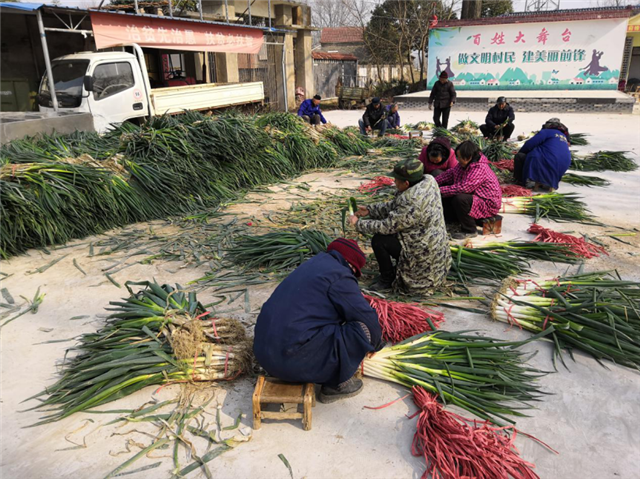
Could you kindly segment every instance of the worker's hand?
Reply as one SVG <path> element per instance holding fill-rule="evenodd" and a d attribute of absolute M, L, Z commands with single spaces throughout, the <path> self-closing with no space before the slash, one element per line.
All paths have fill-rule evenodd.
<path fill-rule="evenodd" d="M 371 130 L 372 130 L 370 126 L 368 126 L 364 129 L 366 130 L 364 131 L 371 132 Z"/>
<path fill-rule="evenodd" d="M 499 129 L 500 127 L 500 125 L 496 125 L 495 128 L 495 129 Z"/>
<path fill-rule="evenodd" d="M 358 206 L 358 210 L 355 212 L 355 216 L 358 217 L 364 217 L 369 215 L 370 214 L 369 209 L 363 206 Z"/>
<path fill-rule="evenodd" d="M 354 226 L 356 225 L 358 221 L 358 217 L 354 215 L 352 215 L 349 217 L 349 221 L 352 226 Z"/>
<path fill-rule="evenodd" d="M 451 108 L 454 104 L 454 102 L 451 102 L 450 105 Z"/>
<path fill-rule="evenodd" d="M 376 353 L 374 352 L 369 352 L 371 353 L 367 353 L 366 356 L 369 360 L 370 359 L 374 357 Z"/>
<path fill-rule="evenodd" d="M 433 106 L 430 102 L 429 106 L 429 110 L 432 110 Z"/>

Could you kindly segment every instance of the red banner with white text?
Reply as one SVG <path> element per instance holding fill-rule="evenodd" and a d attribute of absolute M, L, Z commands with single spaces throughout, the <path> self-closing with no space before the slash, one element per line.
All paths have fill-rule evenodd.
<path fill-rule="evenodd" d="M 201 22 L 139 17 L 119 14 L 90 12 L 96 47 L 102 49 L 135 43 L 143 47 L 180 50 L 239 53 L 246 53 L 253 54 L 258 53 L 263 43 L 263 35 L 262 30 L 231 26 L 210 24 Z"/>

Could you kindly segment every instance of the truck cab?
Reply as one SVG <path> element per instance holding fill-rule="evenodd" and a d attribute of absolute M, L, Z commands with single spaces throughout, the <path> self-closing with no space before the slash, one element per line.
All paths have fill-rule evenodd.
<path fill-rule="evenodd" d="M 52 72 L 60 112 L 84 112 L 93 114 L 96 131 L 105 131 L 111 125 L 146 116 L 149 110 L 141 68 L 135 56 L 125 52 L 84 52 L 56 58 L 52 63 Z M 53 112 L 53 108 L 47 75 L 45 74 L 41 82 L 37 100 L 40 112 Z"/>

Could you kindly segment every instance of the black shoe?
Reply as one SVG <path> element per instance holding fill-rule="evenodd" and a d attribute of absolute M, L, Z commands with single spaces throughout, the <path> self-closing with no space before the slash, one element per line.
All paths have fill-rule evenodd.
<path fill-rule="evenodd" d="M 377 280 L 368 287 L 369 290 L 374 291 L 383 291 L 392 289 L 393 281 L 388 281 L 381 278 Z"/>
<path fill-rule="evenodd" d="M 353 397 L 359 394 L 363 388 L 363 380 L 353 377 L 334 388 L 326 386 L 322 386 L 319 401 L 325 404 L 334 402 L 339 400 Z"/>
<path fill-rule="evenodd" d="M 477 236 L 477 232 L 457 232 L 459 233 L 454 233 L 452 236 L 453 239 L 458 240 L 462 240 L 470 238 L 473 238 Z"/>

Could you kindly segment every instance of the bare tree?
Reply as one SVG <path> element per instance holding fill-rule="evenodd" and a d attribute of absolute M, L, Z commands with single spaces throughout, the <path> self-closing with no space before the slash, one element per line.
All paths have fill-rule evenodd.
<path fill-rule="evenodd" d="M 638 2 L 635 0 L 598 0 L 597 5 L 600 7 L 621 7 L 625 6 L 636 5 Z"/>

